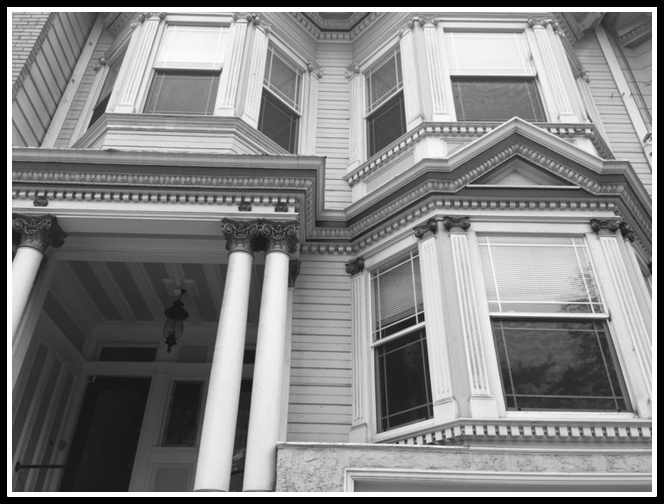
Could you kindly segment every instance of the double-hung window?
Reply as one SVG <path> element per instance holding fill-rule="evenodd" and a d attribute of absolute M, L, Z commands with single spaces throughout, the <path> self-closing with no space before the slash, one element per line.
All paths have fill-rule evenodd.
<path fill-rule="evenodd" d="M 516 116 L 528 121 L 541 122 L 546 121 L 546 117 L 538 89 L 537 74 L 524 33 L 482 33 L 448 32 L 445 36 L 445 44 L 450 71 L 453 96 L 457 121 L 504 121 Z"/>
<path fill-rule="evenodd" d="M 220 75 L 225 55 L 227 28 L 219 26 L 201 26 L 169 25 L 165 28 L 154 66 L 154 71 L 143 113 L 213 115 Z"/>
<path fill-rule="evenodd" d="M 266 64 L 258 125 L 258 130 L 274 141 L 290 153 L 296 153 L 301 111 L 303 72 L 294 64 L 269 46 Z"/>
<path fill-rule="evenodd" d="M 368 157 L 372 156 L 398 138 L 406 132 L 405 111 L 400 51 L 396 49 L 376 64 L 365 75 L 366 102 L 367 106 L 366 113 L 368 150 Z"/>
<path fill-rule="evenodd" d="M 589 254 L 583 238 L 561 237 L 482 236 L 478 239 L 492 327 L 507 410 L 575 410 L 628 411 L 630 407 L 616 353 L 609 330 L 607 308 L 602 300 Z"/>
<path fill-rule="evenodd" d="M 373 271 L 371 277 L 373 311 L 372 346 L 374 352 L 378 431 L 383 431 L 433 417 L 432 400 L 429 374 L 420 271 L 419 256 L 413 251 L 406 256 Z"/>

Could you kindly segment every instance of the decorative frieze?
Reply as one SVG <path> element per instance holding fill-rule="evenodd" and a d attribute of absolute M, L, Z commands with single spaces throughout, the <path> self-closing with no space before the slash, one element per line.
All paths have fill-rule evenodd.
<path fill-rule="evenodd" d="M 358 257 L 348 262 L 345 265 L 345 269 L 346 273 L 352 276 L 357 274 L 363 271 L 364 267 L 364 257 Z"/>
<path fill-rule="evenodd" d="M 435 218 L 430 218 L 425 222 L 421 224 L 414 226 L 413 230 L 414 234 L 417 238 L 422 238 L 428 232 L 432 232 L 430 233 L 436 234 L 437 230 L 437 223 Z"/>
<path fill-rule="evenodd" d="M 67 233 L 63 231 L 59 225 L 55 216 L 49 214 L 37 216 L 30 216 L 14 213 L 12 216 L 12 230 L 20 236 L 18 247 L 28 247 L 36 249 L 45 254 L 49 247 L 60 248 L 64 243 Z"/>
<path fill-rule="evenodd" d="M 455 216 L 444 216 L 443 219 L 443 224 L 445 228 L 449 231 L 453 228 L 460 228 L 464 231 L 468 230 L 471 224 L 468 216 L 459 217 Z"/>

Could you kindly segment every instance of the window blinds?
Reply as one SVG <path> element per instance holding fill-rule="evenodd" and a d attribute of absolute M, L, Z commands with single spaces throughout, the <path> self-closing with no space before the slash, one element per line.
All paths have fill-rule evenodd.
<path fill-rule="evenodd" d="M 600 313 L 604 311 L 595 277 L 583 239 L 574 238 L 494 237 L 480 237 L 480 252 L 487 295 L 490 311 L 497 312 L 555 313 Z"/>

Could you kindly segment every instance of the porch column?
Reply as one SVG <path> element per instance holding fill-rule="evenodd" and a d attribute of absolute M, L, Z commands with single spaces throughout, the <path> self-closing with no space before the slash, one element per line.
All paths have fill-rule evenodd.
<path fill-rule="evenodd" d="M 226 239 L 226 248 L 229 252 L 228 265 L 221 310 L 210 376 L 194 486 L 195 491 L 229 491 L 241 383 L 252 266 L 257 234 L 259 229 L 258 221 L 237 221 L 225 218 L 222 222 L 222 230 Z"/>
<path fill-rule="evenodd" d="M 14 337 L 26 306 L 32 287 L 37 275 L 40 264 L 49 246 L 58 248 L 62 246 L 67 235 L 60 227 L 55 216 L 49 214 L 40 216 L 29 216 L 18 214 L 12 214 L 12 231 L 19 236 L 19 243 L 12 264 L 12 339 L 14 348 Z"/>
<path fill-rule="evenodd" d="M 279 432 L 281 416 L 281 406 L 287 324 L 289 273 L 290 254 L 297 250 L 297 231 L 300 224 L 296 221 L 281 222 L 269 221 L 262 221 L 261 232 L 266 241 L 265 246 L 266 252 L 265 267 L 252 390 L 243 486 L 243 491 L 274 491 L 276 476 L 276 445 L 279 440 Z"/>

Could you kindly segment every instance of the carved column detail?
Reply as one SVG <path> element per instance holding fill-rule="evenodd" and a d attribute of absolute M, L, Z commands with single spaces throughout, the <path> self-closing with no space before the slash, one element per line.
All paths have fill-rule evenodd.
<path fill-rule="evenodd" d="M 67 235 L 60 227 L 55 216 L 50 215 L 34 216 L 28 216 L 14 213 L 12 216 L 12 229 L 20 236 L 18 247 L 28 247 L 37 249 L 44 255 L 49 247 L 58 248 L 62 246 Z"/>
<path fill-rule="evenodd" d="M 422 115 L 422 111 L 418 81 L 418 71 L 416 63 L 416 57 L 413 33 L 413 30 L 405 30 L 402 34 L 400 41 L 401 63 L 402 67 L 404 104 L 406 124 L 409 130 L 423 120 Z"/>
<path fill-rule="evenodd" d="M 601 230 L 607 230 L 613 232 L 620 231 L 623 237 L 631 242 L 635 241 L 635 233 L 624 219 L 620 218 L 614 218 L 610 219 L 591 219 L 590 224 L 591 228 L 595 233 L 599 234 Z"/>
<path fill-rule="evenodd" d="M 370 356 L 368 355 L 371 338 L 370 322 L 371 318 L 369 292 L 369 281 L 368 272 L 361 274 L 356 274 L 351 278 L 352 362 L 352 408 L 352 424 L 349 438 L 350 442 L 369 442 L 370 407 L 368 403 L 371 396 L 369 370 L 367 366 Z"/>
<path fill-rule="evenodd" d="M 245 85 L 245 94 L 243 112 L 242 118 L 253 127 L 257 127 L 258 123 L 263 85 L 268 46 L 268 37 L 265 28 L 258 25 L 252 24 L 251 31 L 253 35 L 247 63 L 249 67 L 248 78 Z"/>
<path fill-rule="evenodd" d="M 415 237 L 420 238 L 424 237 L 427 233 L 431 233 L 436 234 L 437 230 L 437 223 L 435 218 L 431 218 L 421 224 L 414 226 L 413 230 Z"/>
<path fill-rule="evenodd" d="M 637 299 L 619 248 L 618 238 L 614 235 L 600 235 L 599 239 L 608 265 L 608 269 L 621 307 L 626 320 L 626 327 L 630 337 L 631 345 L 637 357 L 641 373 L 650 391 L 652 386 L 652 353 L 650 336 L 638 306 Z M 616 224 L 612 222 L 611 227 Z"/>
<path fill-rule="evenodd" d="M 363 271 L 364 267 L 364 261 L 363 257 L 359 257 L 347 262 L 345 265 L 345 269 L 346 273 L 353 276 Z"/>
<path fill-rule="evenodd" d="M 226 240 L 226 249 L 230 252 L 241 250 L 250 253 L 252 253 L 260 250 L 260 242 L 259 238 L 260 220 L 256 219 L 248 221 L 242 221 L 226 218 L 222 220 L 222 232 Z"/>
<path fill-rule="evenodd" d="M 453 395 L 447 336 L 447 328 L 444 317 L 443 286 L 439 247 L 436 236 L 429 234 L 427 238 L 421 240 L 418 245 L 422 275 L 422 285 L 424 308 L 426 316 L 426 332 L 427 346 L 429 355 L 431 384 L 434 408 L 434 418 L 438 420 L 447 421 L 455 419 L 458 414 L 456 402 Z"/>
<path fill-rule="evenodd" d="M 302 262 L 303 261 L 294 259 L 289 261 L 289 273 L 288 284 L 289 288 L 295 288 L 295 282 L 300 273 L 300 270 Z"/>
<path fill-rule="evenodd" d="M 350 112 L 349 137 L 352 141 L 350 143 L 350 151 L 349 170 L 351 170 L 359 165 L 364 160 L 365 146 L 365 133 L 363 121 L 364 109 L 363 111 L 364 95 L 364 82 L 358 65 L 355 64 L 350 66 L 345 74 L 349 81 Z"/>
<path fill-rule="evenodd" d="M 308 72 L 305 81 L 306 81 L 303 107 L 301 143 L 299 152 L 304 155 L 311 155 L 315 154 L 316 129 L 318 105 L 318 94 L 319 82 L 323 75 L 319 65 L 311 61 L 308 65 Z"/>
<path fill-rule="evenodd" d="M 457 227 L 464 231 L 470 228 L 470 218 L 466 216 L 460 216 L 462 217 L 454 216 L 445 216 L 443 219 L 443 224 L 445 228 L 449 231 Z"/>
<path fill-rule="evenodd" d="M 552 38 L 558 43 L 553 32 L 550 21 L 546 19 L 537 19 L 531 18 L 530 22 L 541 57 L 543 66 L 555 100 L 556 106 L 560 117 L 555 118 L 556 120 L 565 121 L 574 119 L 574 112 L 568 94 L 561 76 L 561 71 L 557 62 L 552 44 Z"/>
<path fill-rule="evenodd" d="M 236 102 L 240 81 L 239 77 L 243 62 L 244 50 L 248 23 L 246 19 L 241 17 L 236 17 L 229 30 L 228 41 L 228 46 L 222 71 L 219 84 L 219 95 L 217 99 L 217 111 L 219 115 L 234 115 Z"/>
<path fill-rule="evenodd" d="M 444 38 L 435 25 L 428 23 L 423 27 L 430 89 L 431 89 L 432 111 L 432 120 L 437 121 L 448 121 L 452 120 L 445 97 L 446 93 L 445 87 L 450 80 L 446 57 L 443 57 L 444 43 Z"/>
<path fill-rule="evenodd" d="M 279 221 L 259 220 L 259 229 L 260 235 L 263 241 L 263 250 L 270 252 L 276 250 L 291 254 L 296 252 L 299 241 L 297 234 L 299 227 L 299 222 L 295 220 L 281 222 Z"/>
<path fill-rule="evenodd" d="M 124 88 L 115 111 L 122 113 L 132 113 L 136 112 L 136 104 L 143 77 L 146 73 L 148 59 L 150 55 L 155 39 L 158 27 L 164 15 L 156 13 L 152 13 L 133 33 L 130 47 L 127 53 L 130 57 L 128 64 L 128 69 L 126 78 L 123 84 Z"/>

